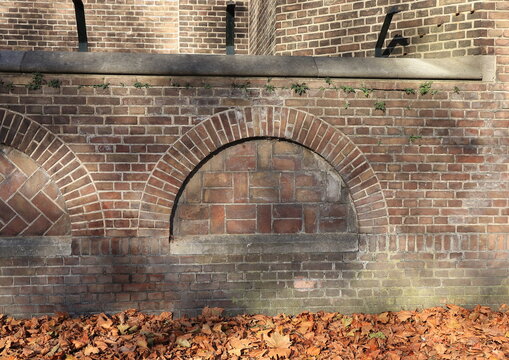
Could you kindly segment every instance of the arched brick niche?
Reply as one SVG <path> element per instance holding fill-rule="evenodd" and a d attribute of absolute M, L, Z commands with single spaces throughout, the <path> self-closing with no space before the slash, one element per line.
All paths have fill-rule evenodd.
<path fill-rule="evenodd" d="M 278 234 L 357 233 L 357 217 L 348 189 L 332 166 L 316 154 L 300 145 L 285 141 L 261 139 L 236 144 L 221 151 L 204 163 L 202 167 L 192 176 L 174 209 L 172 228 L 174 236 L 225 234 L 261 234 L 274 233 Z"/>
<path fill-rule="evenodd" d="M 42 126 L 18 113 L 5 109 L 0 109 L 0 143 L 13 148 L 24 154 L 34 162 L 39 168 L 45 172 L 60 191 L 69 215 L 71 226 L 71 235 L 78 236 L 104 235 L 104 222 L 100 204 L 95 186 L 87 171 L 73 152 L 57 137 Z"/>
<path fill-rule="evenodd" d="M 177 194 L 190 175 L 205 158 L 228 144 L 247 139 L 258 138 L 270 138 L 287 140 L 302 145 L 319 155 L 332 166 L 348 188 L 357 214 L 359 234 L 382 234 L 387 232 L 387 213 L 385 201 L 380 185 L 373 170 L 360 150 L 341 132 L 322 120 L 308 113 L 285 107 L 260 106 L 234 109 L 219 113 L 200 123 L 183 135 L 158 162 L 147 182 L 140 205 L 139 236 L 170 236 L 170 217 Z"/>

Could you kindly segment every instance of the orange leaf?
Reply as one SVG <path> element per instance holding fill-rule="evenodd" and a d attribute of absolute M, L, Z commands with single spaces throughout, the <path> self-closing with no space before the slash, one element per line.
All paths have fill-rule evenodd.
<path fill-rule="evenodd" d="M 88 345 L 84 350 L 83 352 L 85 356 L 88 356 L 92 354 L 97 354 L 101 351 L 98 348 L 91 345 Z"/>
<path fill-rule="evenodd" d="M 315 346 L 312 346 L 306 350 L 306 354 L 312 356 L 316 356 L 320 354 L 321 350 L 321 349 Z"/>
<path fill-rule="evenodd" d="M 108 329 L 112 327 L 113 323 L 105 314 L 100 314 L 97 321 L 97 325 L 106 329 Z"/>

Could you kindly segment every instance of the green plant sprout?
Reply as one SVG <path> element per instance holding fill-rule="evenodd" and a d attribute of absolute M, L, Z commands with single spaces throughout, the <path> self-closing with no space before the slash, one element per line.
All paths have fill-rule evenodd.
<path fill-rule="evenodd" d="M 276 88 L 275 86 L 271 84 L 272 78 L 269 77 L 267 80 L 267 82 L 264 87 L 267 92 L 271 93 L 275 92 Z"/>
<path fill-rule="evenodd" d="M 419 86 L 419 91 L 421 95 L 425 95 L 429 93 L 431 90 L 433 82 L 432 81 L 428 81 L 423 83 Z"/>
<path fill-rule="evenodd" d="M 246 82 L 242 84 L 238 84 L 234 82 L 231 85 L 232 88 L 235 89 L 240 89 L 246 92 L 251 84 L 250 81 L 246 81 Z"/>
<path fill-rule="evenodd" d="M 350 86 L 340 86 L 340 89 L 344 91 L 344 92 L 348 94 L 349 93 L 355 93 L 355 88 L 354 88 Z"/>
<path fill-rule="evenodd" d="M 407 95 L 411 95 L 416 93 L 415 89 L 411 88 L 406 88 L 403 90 Z"/>
<path fill-rule="evenodd" d="M 10 92 L 14 89 L 14 86 L 13 82 L 9 82 L 5 84 L 6 89 Z"/>
<path fill-rule="evenodd" d="M 359 89 L 360 90 L 361 90 L 366 98 L 368 98 L 373 91 L 373 89 L 368 88 L 364 86 Z"/>
<path fill-rule="evenodd" d="M 103 83 L 99 84 L 95 84 L 91 86 L 95 89 L 100 89 L 104 90 L 109 88 L 110 84 L 111 83 Z"/>
<path fill-rule="evenodd" d="M 41 89 L 44 81 L 44 77 L 43 74 L 37 72 L 32 75 L 32 81 L 25 86 L 30 90 L 36 90 Z"/>
<path fill-rule="evenodd" d="M 454 86 L 453 91 L 455 94 L 459 94 L 460 92 L 460 88 L 458 86 Z"/>
<path fill-rule="evenodd" d="M 138 89 L 145 88 L 150 88 L 150 84 L 146 83 L 136 82 L 134 83 L 134 87 Z"/>
<path fill-rule="evenodd" d="M 300 96 L 301 96 L 307 92 L 310 89 L 306 83 L 293 83 L 291 86 L 291 88 L 294 92 Z"/>
<path fill-rule="evenodd" d="M 350 102 L 346 101 L 345 100 L 344 107 L 343 105 L 344 109 L 348 109 L 350 106 Z"/>
<path fill-rule="evenodd" d="M 53 79 L 48 82 L 48 86 L 54 88 L 60 88 L 61 86 L 61 81 L 58 79 Z"/>
<path fill-rule="evenodd" d="M 415 143 L 413 142 L 419 139 L 422 139 L 422 136 L 418 135 L 410 135 L 409 138 L 410 143 Z"/>
<path fill-rule="evenodd" d="M 387 111 L 386 110 L 386 103 L 383 101 L 379 101 L 375 102 L 374 106 L 375 110 L 379 110 L 383 112 Z"/>
<path fill-rule="evenodd" d="M 204 83 L 203 86 L 204 89 L 210 89 L 212 88 L 211 84 L 207 83 Z"/>

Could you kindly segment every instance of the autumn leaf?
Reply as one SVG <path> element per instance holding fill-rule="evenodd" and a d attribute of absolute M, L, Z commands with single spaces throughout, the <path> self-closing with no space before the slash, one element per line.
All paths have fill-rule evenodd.
<path fill-rule="evenodd" d="M 100 314 L 98 317 L 97 321 L 97 325 L 106 329 L 110 329 L 112 327 L 113 323 L 105 314 Z"/>
<path fill-rule="evenodd" d="M 270 346 L 269 352 L 269 356 L 273 358 L 283 357 L 284 358 L 288 357 L 291 353 L 291 350 L 288 348 L 292 345 L 290 339 L 288 335 L 283 335 L 278 332 L 274 332 L 271 336 L 266 339 L 266 343 L 269 348 Z"/>
<path fill-rule="evenodd" d="M 353 321 L 353 318 L 349 317 L 343 317 L 345 318 L 341 318 L 343 319 L 341 320 L 344 327 L 347 327 L 351 325 Z"/>
<path fill-rule="evenodd" d="M 101 351 L 98 348 L 91 345 L 88 345 L 84 350 L 83 352 L 85 356 L 88 356 L 92 354 L 97 354 Z"/>
<path fill-rule="evenodd" d="M 232 338 L 229 342 L 230 347 L 231 347 L 228 351 L 229 353 L 237 356 L 241 356 L 242 350 L 249 348 L 250 346 L 251 341 L 247 339 Z"/>
<path fill-rule="evenodd" d="M 178 345 L 183 347 L 188 348 L 191 346 L 190 342 L 188 341 L 186 337 L 182 336 L 178 337 L 177 336 L 176 343 Z"/>
<path fill-rule="evenodd" d="M 383 312 L 385 313 L 382 313 L 377 316 L 377 320 L 382 323 L 385 324 L 388 322 L 389 322 L 389 313 L 387 312 Z"/>
<path fill-rule="evenodd" d="M 315 346 L 312 346 L 307 349 L 306 350 L 306 354 L 312 356 L 318 356 L 320 354 L 321 350 L 321 349 Z"/>

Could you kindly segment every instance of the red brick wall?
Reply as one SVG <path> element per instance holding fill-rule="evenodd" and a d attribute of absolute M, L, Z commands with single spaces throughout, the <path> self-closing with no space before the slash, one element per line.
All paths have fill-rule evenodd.
<path fill-rule="evenodd" d="M 184 0 L 179 2 L 179 53 L 209 54 L 219 54 L 224 55 L 226 52 L 226 5 L 228 1 L 224 0 L 209 1 L 193 0 Z M 235 54 L 248 54 L 248 5 L 247 1 L 236 1 L 235 14 Z"/>
<path fill-rule="evenodd" d="M 320 0 L 314 1 L 299 0 L 278 2 L 276 10 L 276 40 L 275 55 L 342 56 L 373 57 L 375 45 L 388 9 L 395 5 L 382 0 L 359 2 L 339 0 Z M 398 36 L 406 39 L 408 45 L 395 47 L 392 56 L 428 57 L 446 57 L 485 54 L 493 53 L 493 40 L 488 39 L 487 32 L 493 25 L 487 15 L 491 5 L 490 1 L 471 2 L 463 0 L 444 1 L 440 0 L 404 0 L 396 4 L 401 11 L 394 16 L 383 50 Z"/>
<path fill-rule="evenodd" d="M 322 159 L 303 147 L 289 142 L 280 142 L 265 140 L 257 140 L 236 145 L 222 151 L 207 162 L 191 179 L 177 205 L 177 211 L 174 222 L 174 235 L 234 234 L 293 233 L 317 233 L 356 232 L 357 221 L 348 191 L 333 168 Z"/>
<path fill-rule="evenodd" d="M 112 311 L 135 307 L 148 311 L 173 310 L 178 314 L 195 312 L 202 306 L 225 306 L 231 312 L 297 312 L 302 310 L 379 311 L 437 305 L 452 302 L 463 305 L 485 304 L 495 306 L 508 300 L 509 234 L 507 145 L 508 139 L 506 104 L 506 10 L 503 1 L 491 16 L 497 23 L 492 36 L 497 36 L 498 82 L 435 81 L 431 86 L 438 93 L 418 94 L 422 81 L 333 79 L 334 84 L 376 89 L 367 97 L 359 89 L 353 94 L 332 88 L 322 79 L 301 79 L 311 88 L 300 97 L 288 88 L 298 80 L 275 78 L 270 83 L 277 87 L 275 92 L 266 91 L 267 78 L 251 78 L 249 89 L 233 89 L 231 78 L 85 76 L 81 75 L 45 75 L 46 80 L 61 79 L 61 88 L 27 89 L 31 75 L 2 74 L 1 103 L 0 128 L 0 143 L 23 152 L 48 173 L 61 192 L 71 220 L 72 252 L 69 256 L 2 257 L 0 252 L 0 313 L 16 314 L 43 313 L 55 311 Z M 263 137 L 282 138 L 300 144 L 323 157 L 336 170 L 349 190 L 358 220 L 359 243 L 357 252 L 272 254 L 179 255 L 172 253 L 168 238 L 174 199 L 187 177 L 208 154 L 237 141 Z M 148 88 L 134 88 L 135 81 L 151 84 Z M 91 86 L 109 83 L 105 88 Z M 411 87 L 417 94 L 406 94 Z"/>

